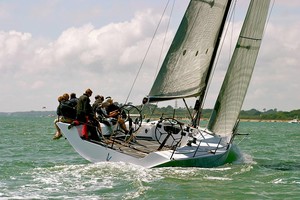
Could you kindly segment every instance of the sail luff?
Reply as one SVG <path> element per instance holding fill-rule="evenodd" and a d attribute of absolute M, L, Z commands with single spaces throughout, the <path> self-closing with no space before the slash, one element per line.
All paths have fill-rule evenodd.
<path fill-rule="evenodd" d="M 196 114 L 195 119 L 191 120 L 193 121 L 193 126 L 195 127 L 199 125 L 200 123 L 200 119 L 203 106 L 203 104 L 209 81 L 211 77 L 212 70 L 215 62 L 216 57 L 219 47 L 223 33 L 226 21 L 227 20 L 229 11 L 231 6 L 232 0 L 229 0 L 226 7 L 225 11 L 220 28 L 219 34 L 218 35 L 217 40 L 212 56 L 212 58 L 209 65 L 207 75 L 205 78 L 205 85 L 203 89 L 203 92 L 199 95 L 198 99 L 199 103 L 198 110 L 196 110 Z"/>
<path fill-rule="evenodd" d="M 208 70 L 212 55 L 216 46 L 218 35 L 228 0 L 191 0 L 180 25 L 159 72 L 148 96 L 149 98 L 149 102 L 167 100 L 179 98 L 194 97 L 198 96 L 204 92 L 205 88 L 205 81 L 208 74 Z"/>
<path fill-rule="evenodd" d="M 269 8 L 270 0 L 251 0 L 243 26 L 239 37 L 230 63 L 227 71 L 219 94 L 210 119 L 207 128 L 216 134 L 226 137 L 229 141 L 234 127 L 237 120 L 246 94 L 254 68 L 261 42 L 265 26 L 267 16 Z"/>

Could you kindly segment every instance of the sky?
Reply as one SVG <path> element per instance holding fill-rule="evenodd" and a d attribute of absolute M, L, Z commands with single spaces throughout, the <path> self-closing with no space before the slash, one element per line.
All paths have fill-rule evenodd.
<path fill-rule="evenodd" d="M 149 93 L 160 63 L 160 57 L 165 55 L 187 6 L 188 0 L 176 0 L 172 14 L 168 9 L 162 20 L 163 27 L 167 27 L 170 18 L 169 30 L 159 29 L 146 57 L 146 53 L 164 9 L 168 0 L 108 0 L 40 0 L 0 0 L 0 83 L 1 93 L 0 112 L 55 110 L 58 104 L 57 98 L 64 93 L 76 93 L 78 97 L 88 88 L 93 89 L 92 103 L 95 95 L 111 96 L 116 101 L 121 103 L 128 102 L 140 104 L 143 97 Z M 300 78 L 300 39 L 300 0 L 276 0 L 269 19 L 255 69 L 243 107 L 244 111 L 253 108 L 260 110 L 267 109 L 274 109 L 285 111 L 300 109 L 300 94 L 299 90 Z M 225 70 L 221 67 L 216 69 L 215 75 L 204 108 L 213 108 Z M 232 34 L 232 39 L 224 43 L 224 49 L 230 50 L 235 37 L 238 33 L 240 28 L 248 0 L 238 0 L 237 7 L 242 7 L 241 11 L 236 10 L 232 28 L 238 32 Z M 219 61 L 224 62 L 230 54 Z M 227 65 L 220 62 L 220 66 Z"/>

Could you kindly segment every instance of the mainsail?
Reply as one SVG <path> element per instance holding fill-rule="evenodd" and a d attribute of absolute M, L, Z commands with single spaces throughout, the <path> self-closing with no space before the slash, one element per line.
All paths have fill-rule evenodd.
<path fill-rule="evenodd" d="M 180 98 L 200 96 L 205 92 L 207 81 L 208 72 L 216 46 L 223 19 L 226 16 L 225 11 L 230 1 L 226 0 L 191 0 L 189 5 L 173 41 L 167 54 L 160 70 L 148 96 L 150 102 L 155 101 L 159 101 Z"/>
<path fill-rule="evenodd" d="M 264 30 L 266 20 L 269 8 L 270 0 L 252 0 L 249 6 L 247 14 L 230 63 L 218 97 L 216 102 L 207 128 L 218 135 L 224 136 L 228 136 L 229 140 L 237 120 L 247 91 L 259 50 Z"/>

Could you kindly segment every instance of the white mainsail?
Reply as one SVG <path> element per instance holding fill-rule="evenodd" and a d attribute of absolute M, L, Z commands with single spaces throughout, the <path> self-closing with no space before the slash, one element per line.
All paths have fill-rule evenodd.
<path fill-rule="evenodd" d="M 156 79 L 148 96 L 150 101 L 159 101 L 177 98 L 182 98 L 186 97 L 199 96 L 205 92 L 207 81 L 206 83 L 209 68 L 211 64 L 213 53 L 217 45 L 216 45 L 221 29 L 223 18 L 226 17 L 225 11 L 230 1 L 226 0 L 191 0 L 186 12 L 168 52 Z"/>
<path fill-rule="evenodd" d="M 252 0 L 249 6 L 247 14 L 230 63 L 218 97 L 216 102 L 207 128 L 218 135 L 225 136 L 229 136 L 228 139 L 229 140 L 237 120 L 246 94 L 260 47 L 269 8 L 270 0 Z"/>

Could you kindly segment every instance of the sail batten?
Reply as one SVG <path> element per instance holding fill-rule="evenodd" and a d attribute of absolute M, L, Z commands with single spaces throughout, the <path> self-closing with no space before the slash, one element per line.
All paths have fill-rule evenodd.
<path fill-rule="evenodd" d="M 207 128 L 216 134 L 226 137 L 230 139 L 233 130 L 237 120 L 246 94 L 254 68 L 261 42 L 265 26 L 265 24 L 269 8 L 270 0 L 252 0 L 249 6 L 247 14 L 239 37 L 226 74 L 219 94 L 209 121 Z"/>
<path fill-rule="evenodd" d="M 194 97 L 199 96 L 205 92 L 207 81 L 208 71 L 216 45 L 224 15 L 228 0 L 192 0 L 189 5 L 164 61 L 151 90 L 148 96 L 150 101 L 159 101 L 179 98 Z"/>

